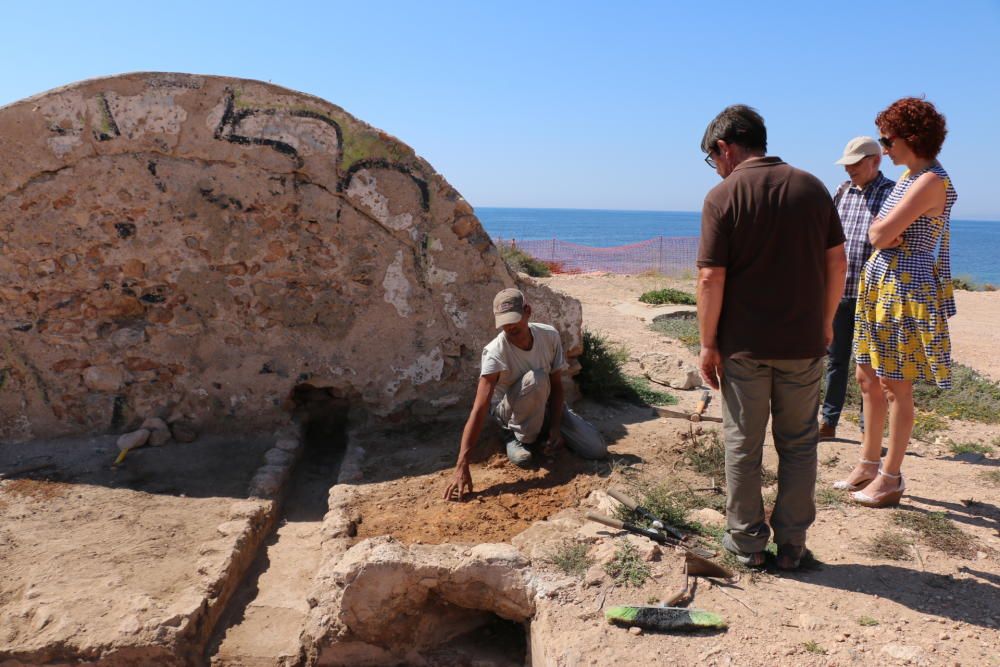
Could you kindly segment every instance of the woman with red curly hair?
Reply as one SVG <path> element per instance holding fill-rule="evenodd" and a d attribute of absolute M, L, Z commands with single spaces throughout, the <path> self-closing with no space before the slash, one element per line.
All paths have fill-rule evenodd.
<path fill-rule="evenodd" d="M 907 168 L 879 212 L 868 233 L 875 251 L 864 266 L 860 280 L 855 319 L 854 353 L 857 360 L 857 379 L 861 388 L 865 423 L 862 459 L 847 479 L 836 483 L 835 488 L 850 489 L 853 501 L 866 506 L 880 507 L 898 504 L 906 487 L 900 470 L 914 425 L 913 382 L 927 382 L 944 389 L 951 388 L 951 365 L 948 320 L 956 311 L 952 291 L 950 263 L 950 212 L 958 196 L 947 173 L 936 159 L 947 133 L 945 119 L 930 102 L 917 98 L 901 98 L 875 117 L 883 150 L 893 163 Z M 883 427 L 887 413 L 889 420 L 888 452 L 884 461 L 880 461 Z"/>

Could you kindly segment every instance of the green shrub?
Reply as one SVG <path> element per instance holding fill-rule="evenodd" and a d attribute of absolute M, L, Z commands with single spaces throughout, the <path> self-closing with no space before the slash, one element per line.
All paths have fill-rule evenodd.
<path fill-rule="evenodd" d="M 962 454 L 969 454 L 969 453 L 986 455 L 994 452 L 994 447 L 988 444 L 979 442 L 963 442 L 961 443 L 949 442 L 949 448 L 952 453 L 957 455 Z"/>
<path fill-rule="evenodd" d="M 581 578 L 594 562 L 588 556 L 588 548 L 586 544 L 569 540 L 564 540 L 548 555 L 547 560 L 558 567 L 565 574 Z"/>
<path fill-rule="evenodd" d="M 668 304 L 695 305 L 696 301 L 694 296 L 686 292 L 670 288 L 648 291 L 639 296 L 639 301 L 644 303 L 657 305 Z"/>
<path fill-rule="evenodd" d="M 678 340 L 682 343 L 691 351 L 697 355 L 700 351 L 700 335 L 697 318 L 694 314 L 685 314 L 681 315 L 674 315 L 660 316 L 654 319 L 651 328 L 659 333 Z"/>
<path fill-rule="evenodd" d="M 975 291 L 977 287 L 971 276 L 965 275 L 955 276 L 952 279 L 953 288 L 957 290 L 971 291 Z"/>
<path fill-rule="evenodd" d="M 612 343 L 601 334 L 585 330 L 583 334 L 583 349 L 579 358 L 581 370 L 577 377 L 581 392 L 588 397 L 601 401 L 621 399 L 639 404 L 654 405 L 663 405 L 676 403 L 677 399 L 668 393 L 652 389 L 646 378 L 625 375 L 621 368 L 628 358 L 628 353 L 622 345 Z"/>
<path fill-rule="evenodd" d="M 627 540 L 622 540 L 611 561 L 605 565 L 605 572 L 619 585 L 629 585 L 640 588 L 651 575 L 650 568 L 642 559 L 636 547 Z"/>
<path fill-rule="evenodd" d="M 508 244 L 501 242 L 497 245 L 501 256 L 512 271 L 525 273 L 533 277 L 547 277 L 551 276 L 551 272 L 548 266 L 543 262 L 535 258 L 512 244 Z"/>
<path fill-rule="evenodd" d="M 1000 423 L 1000 384 L 991 381 L 967 366 L 955 363 L 952 367 L 952 390 L 942 390 L 934 386 L 921 383 L 914 384 L 914 401 L 917 408 L 936 412 L 937 414 L 953 418 L 988 423 Z"/>

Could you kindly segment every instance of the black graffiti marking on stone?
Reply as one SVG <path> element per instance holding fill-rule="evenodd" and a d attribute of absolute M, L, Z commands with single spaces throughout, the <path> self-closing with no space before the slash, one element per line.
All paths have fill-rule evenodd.
<path fill-rule="evenodd" d="M 235 107 L 235 96 L 230 90 L 226 97 L 225 109 L 219 124 L 214 133 L 216 139 L 223 140 L 242 145 L 256 145 L 267 146 L 293 159 L 298 167 L 303 166 L 303 161 L 296 148 L 289 143 L 274 139 L 255 137 L 251 137 L 238 133 L 242 121 L 249 117 L 257 115 L 276 115 L 280 110 L 265 108 L 248 108 L 237 111 Z M 307 118 L 320 121 L 333 128 L 337 138 L 337 145 L 338 153 L 342 150 L 343 140 L 342 130 L 337 122 L 317 112 L 308 110 L 292 110 L 287 113 L 294 117 Z M 335 162 L 339 162 L 340 156 L 336 155 Z"/>
<path fill-rule="evenodd" d="M 409 177 L 419 189 L 421 194 L 421 207 L 424 212 L 429 212 L 429 189 L 426 181 L 416 176 L 408 166 L 402 164 L 391 162 L 382 158 L 361 159 L 351 165 L 344 176 L 338 184 L 338 192 L 344 192 L 348 189 L 355 174 L 362 169 L 385 169 L 397 171 Z"/>
<path fill-rule="evenodd" d="M 112 113 L 106 96 L 102 93 L 97 96 L 100 114 L 101 113 L 104 126 L 100 132 L 95 131 L 95 137 L 100 141 L 107 141 L 116 138 L 120 136 L 120 130 Z"/>

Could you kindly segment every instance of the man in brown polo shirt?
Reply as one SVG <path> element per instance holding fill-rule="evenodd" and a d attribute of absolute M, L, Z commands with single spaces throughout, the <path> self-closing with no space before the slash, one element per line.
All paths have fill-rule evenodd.
<path fill-rule="evenodd" d="M 769 416 L 778 457 L 778 496 L 771 518 L 780 569 L 795 569 L 805 553 L 806 532 L 816 516 L 814 498 L 818 436 L 817 415 L 823 356 L 832 338 L 832 322 L 843 291 L 846 270 L 845 239 L 837 212 L 826 188 L 817 178 L 766 154 L 766 128 L 760 115 L 751 107 L 736 105 L 724 109 L 707 127 L 701 145 L 707 163 L 724 179 L 704 199 L 698 261 L 698 309 L 701 340 L 700 367 L 706 383 L 722 392 L 727 484 L 727 530 L 722 543 L 748 566 L 764 566 L 764 551 L 770 535 L 761 494 L 761 457 Z"/>

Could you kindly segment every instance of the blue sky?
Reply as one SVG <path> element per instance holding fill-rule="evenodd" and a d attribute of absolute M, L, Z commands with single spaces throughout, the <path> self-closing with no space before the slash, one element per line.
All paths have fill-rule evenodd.
<path fill-rule="evenodd" d="M 832 189 L 844 176 L 833 163 L 850 137 L 875 133 L 874 114 L 902 95 L 926 95 L 947 116 L 950 132 L 940 159 L 952 175 L 960 195 L 955 217 L 1000 220 L 1000 204 L 985 161 L 997 139 L 1000 97 L 1000 4 L 997 0 L 829 3 L 716 1 L 697 8 L 693 2 L 399 2 L 197 2 L 4 2 L 0 105 L 82 79 L 133 71 L 179 71 L 260 79 L 320 96 L 409 143 L 475 206 L 696 210 L 717 177 L 703 162 L 698 146 L 706 124 L 723 106 L 738 102 L 758 107 L 768 124 L 770 152 L 816 174 Z M 886 174 L 895 178 L 900 170 L 885 161 Z"/>

